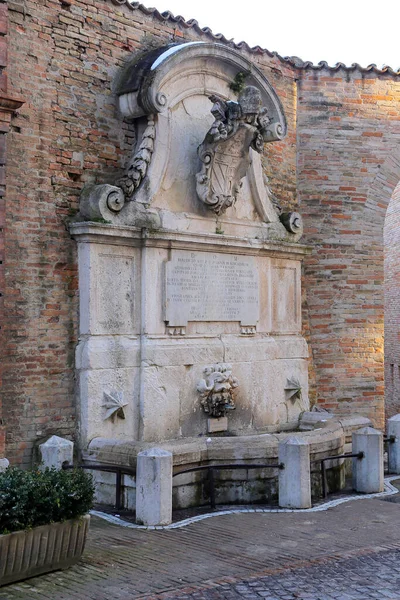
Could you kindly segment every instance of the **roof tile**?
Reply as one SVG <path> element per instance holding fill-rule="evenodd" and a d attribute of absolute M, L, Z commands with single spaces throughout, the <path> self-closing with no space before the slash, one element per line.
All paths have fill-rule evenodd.
<path fill-rule="evenodd" d="M 316 65 L 309 61 L 303 61 L 297 57 L 284 57 L 276 52 L 272 52 L 259 46 L 250 47 L 246 42 L 235 43 L 232 39 L 227 39 L 222 33 L 214 34 L 209 27 L 201 28 L 195 19 L 186 20 L 180 15 L 174 16 L 169 10 L 161 13 L 155 8 L 148 8 L 139 2 L 131 2 L 128 0 L 110 0 L 113 4 L 118 6 L 125 5 L 132 11 L 139 11 L 148 16 L 152 16 L 161 21 L 169 21 L 180 25 L 188 29 L 193 29 L 202 35 L 240 50 L 244 49 L 254 54 L 265 54 L 271 57 L 275 57 L 282 62 L 296 69 L 303 70 L 311 70 L 318 71 L 324 69 L 334 72 L 341 70 L 348 72 L 358 71 L 362 73 L 366 73 L 387 74 L 393 76 L 400 76 L 400 68 L 395 70 L 389 66 L 384 66 L 380 69 L 374 64 L 364 67 L 357 63 L 347 66 L 343 63 L 339 62 L 334 66 L 329 66 L 326 61 L 321 61 Z"/>

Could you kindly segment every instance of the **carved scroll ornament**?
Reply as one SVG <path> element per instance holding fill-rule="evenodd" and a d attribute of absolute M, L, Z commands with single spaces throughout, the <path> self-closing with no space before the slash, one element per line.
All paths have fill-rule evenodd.
<path fill-rule="evenodd" d="M 198 197 L 219 216 L 236 202 L 241 186 L 241 181 L 246 174 L 250 161 L 249 151 L 250 147 L 258 153 L 262 152 L 264 143 L 282 139 L 284 135 L 283 127 L 280 122 L 273 122 L 268 113 L 268 109 L 262 106 L 260 90 L 253 86 L 247 86 L 240 95 L 237 102 L 224 100 L 215 95 L 209 97 L 213 105 L 211 111 L 215 119 L 198 150 L 199 156 L 203 164 L 201 171 L 196 175 L 196 188 Z"/>
<path fill-rule="evenodd" d="M 133 155 L 126 168 L 125 174 L 118 183 L 125 195 L 126 199 L 130 200 L 141 184 L 146 175 L 151 162 L 154 149 L 155 137 L 155 128 L 154 115 L 149 115 L 147 126 L 143 134 L 138 150 Z"/>

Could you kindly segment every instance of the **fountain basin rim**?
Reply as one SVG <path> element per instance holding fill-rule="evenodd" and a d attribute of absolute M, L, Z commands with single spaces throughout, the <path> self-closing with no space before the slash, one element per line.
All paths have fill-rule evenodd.
<path fill-rule="evenodd" d="M 347 435 L 345 420 L 333 418 L 325 422 L 318 422 L 315 429 L 308 431 L 286 431 L 279 433 L 266 433 L 220 437 L 204 436 L 200 437 L 149 442 L 124 441 L 99 437 L 92 440 L 83 456 L 84 461 L 114 464 L 126 466 L 135 466 L 137 454 L 150 448 L 158 448 L 169 451 L 173 454 L 173 463 L 174 467 L 192 464 L 198 464 L 216 462 L 243 462 L 244 466 L 246 461 L 271 460 L 278 456 L 278 446 L 280 442 L 290 437 L 298 437 L 309 442 L 310 446 L 310 453 L 312 460 L 317 460 L 327 454 L 338 453 L 344 446 Z"/>

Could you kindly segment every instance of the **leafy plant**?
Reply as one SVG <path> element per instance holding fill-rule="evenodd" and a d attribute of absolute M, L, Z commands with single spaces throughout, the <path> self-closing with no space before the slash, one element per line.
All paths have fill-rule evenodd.
<path fill-rule="evenodd" d="M 249 76 L 249 72 L 247 72 L 239 71 L 235 76 L 233 80 L 229 85 L 229 88 L 238 95 L 242 92 L 245 86 L 245 81 L 248 76 Z"/>
<path fill-rule="evenodd" d="M 106 224 L 111 224 L 111 221 L 105 219 L 101 217 L 91 217 L 90 220 L 90 222 Z"/>
<path fill-rule="evenodd" d="M 78 517 L 87 513 L 93 505 L 94 487 L 92 476 L 81 469 L 70 470 L 66 471 L 47 468 L 43 471 L 25 471 L 15 468 L 10 468 L 0 474 L 0 534 L 21 530 Z"/>

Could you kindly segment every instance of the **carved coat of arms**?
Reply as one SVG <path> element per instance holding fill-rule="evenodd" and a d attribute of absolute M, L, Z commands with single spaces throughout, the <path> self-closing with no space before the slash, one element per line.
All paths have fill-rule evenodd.
<path fill-rule="evenodd" d="M 198 197 L 219 216 L 235 203 L 241 186 L 241 181 L 246 174 L 250 162 L 249 147 L 261 153 L 263 149 L 264 142 L 281 139 L 283 132 L 280 124 L 272 122 L 266 107 L 262 107 L 260 91 L 256 87 L 247 86 L 240 95 L 237 102 L 233 101 L 226 101 L 215 95 L 209 97 L 213 105 L 211 111 L 215 119 L 203 142 L 199 147 L 198 154 L 203 164 L 201 170 L 196 176 L 196 188 Z"/>

